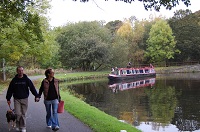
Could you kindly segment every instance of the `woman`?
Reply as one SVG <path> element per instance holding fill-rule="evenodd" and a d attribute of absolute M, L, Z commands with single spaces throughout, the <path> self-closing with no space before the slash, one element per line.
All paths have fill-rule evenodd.
<path fill-rule="evenodd" d="M 53 69 L 47 69 L 45 72 L 45 74 L 46 78 L 42 81 L 41 86 L 39 90 L 39 94 L 41 98 L 42 92 L 44 96 L 44 102 L 46 109 L 46 119 L 47 127 L 50 128 L 55 131 L 59 130 L 59 125 L 57 109 L 58 109 L 58 104 L 61 98 L 60 99 L 59 88 L 59 80 L 55 78 L 54 77 L 54 73 Z"/>

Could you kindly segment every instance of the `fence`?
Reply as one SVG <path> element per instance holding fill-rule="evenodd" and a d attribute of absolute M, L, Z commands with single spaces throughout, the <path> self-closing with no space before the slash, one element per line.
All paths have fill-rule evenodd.
<path fill-rule="evenodd" d="M 166 67 L 175 66 L 179 66 L 194 65 L 199 64 L 199 61 L 189 61 L 185 62 L 169 62 L 165 63 L 165 62 L 156 63 L 152 63 L 153 66 L 156 67 Z M 134 64 L 133 67 L 145 67 L 150 66 L 150 64 Z"/>

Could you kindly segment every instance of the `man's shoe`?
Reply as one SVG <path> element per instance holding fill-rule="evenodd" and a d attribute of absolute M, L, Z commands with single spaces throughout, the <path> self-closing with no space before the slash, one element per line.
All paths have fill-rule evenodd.
<path fill-rule="evenodd" d="M 20 132 L 26 132 L 26 128 L 22 128 L 22 131 Z"/>
<path fill-rule="evenodd" d="M 16 131 L 19 132 L 21 130 L 17 127 L 16 126 Z"/>
<path fill-rule="evenodd" d="M 60 130 L 59 129 L 59 127 L 57 125 L 56 127 L 51 129 L 54 131 Z"/>
<path fill-rule="evenodd" d="M 47 128 L 51 129 L 51 126 L 47 126 Z"/>

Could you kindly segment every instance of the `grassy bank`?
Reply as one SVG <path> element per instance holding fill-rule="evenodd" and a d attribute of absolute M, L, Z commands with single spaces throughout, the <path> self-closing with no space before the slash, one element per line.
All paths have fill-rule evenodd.
<path fill-rule="evenodd" d="M 69 81 L 82 80 L 91 79 L 100 78 L 106 76 L 107 76 L 110 71 L 102 71 L 100 72 L 77 72 L 71 73 L 59 74 L 55 74 L 55 77 L 59 78 L 61 81 Z"/>
<path fill-rule="evenodd" d="M 77 98 L 72 95 L 67 91 L 62 91 L 61 94 L 62 99 L 65 101 L 65 109 L 70 113 L 76 117 L 91 128 L 93 130 L 96 132 L 120 132 L 120 130 L 127 130 L 127 132 L 139 132 L 139 130 L 138 130 L 129 124 L 128 124 L 118 121 L 118 119 L 107 114 L 94 107 L 89 105 L 83 101 Z"/>
<path fill-rule="evenodd" d="M 2 93 L 2 91 L 8 87 L 9 81 L 0 81 L 0 93 Z"/>
<path fill-rule="evenodd" d="M 96 132 L 120 132 L 120 130 L 127 130 L 127 132 L 139 132 L 139 130 L 138 130 L 131 125 L 126 123 L 120 122 L 117 118 L 113 117 L 98 109 L 92 106 L 91 106 L 80 99 L 75 97 L 67 90 L 66 91 L 67 88 L 62 87 L 61 96 L 63 101 L 64 99 L 65 103 L 65 109 L 70 113 L 87 125 L 93 130 Z M 69 83 L 74 83 L 73 79 L 74 80 L 76 80 L 76 83 L 83 82 L 82 80 L 86 81 L 87 83 L 87 79 L 92 79 L 95 81 L 96 78 L 104 77 L 108 75 L 109 71 L 106 71 L 102 72 L 82 72 L 76 73 L 58 74 L 54 76 L 58 78 L 62 81 L 69 81 Z"/>

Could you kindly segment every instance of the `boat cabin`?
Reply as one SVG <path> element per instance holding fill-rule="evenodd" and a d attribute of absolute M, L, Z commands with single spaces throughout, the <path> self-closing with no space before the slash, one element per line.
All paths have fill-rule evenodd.
<path fill-rule="evenodd" d="M 154 73 L 155 72 L 153 68 L 146 67 L 144 68 L 118 68 L 111 72 L 112 74 L 117 75 L 122 75 L 137 74 L 143 74 Z"/>

